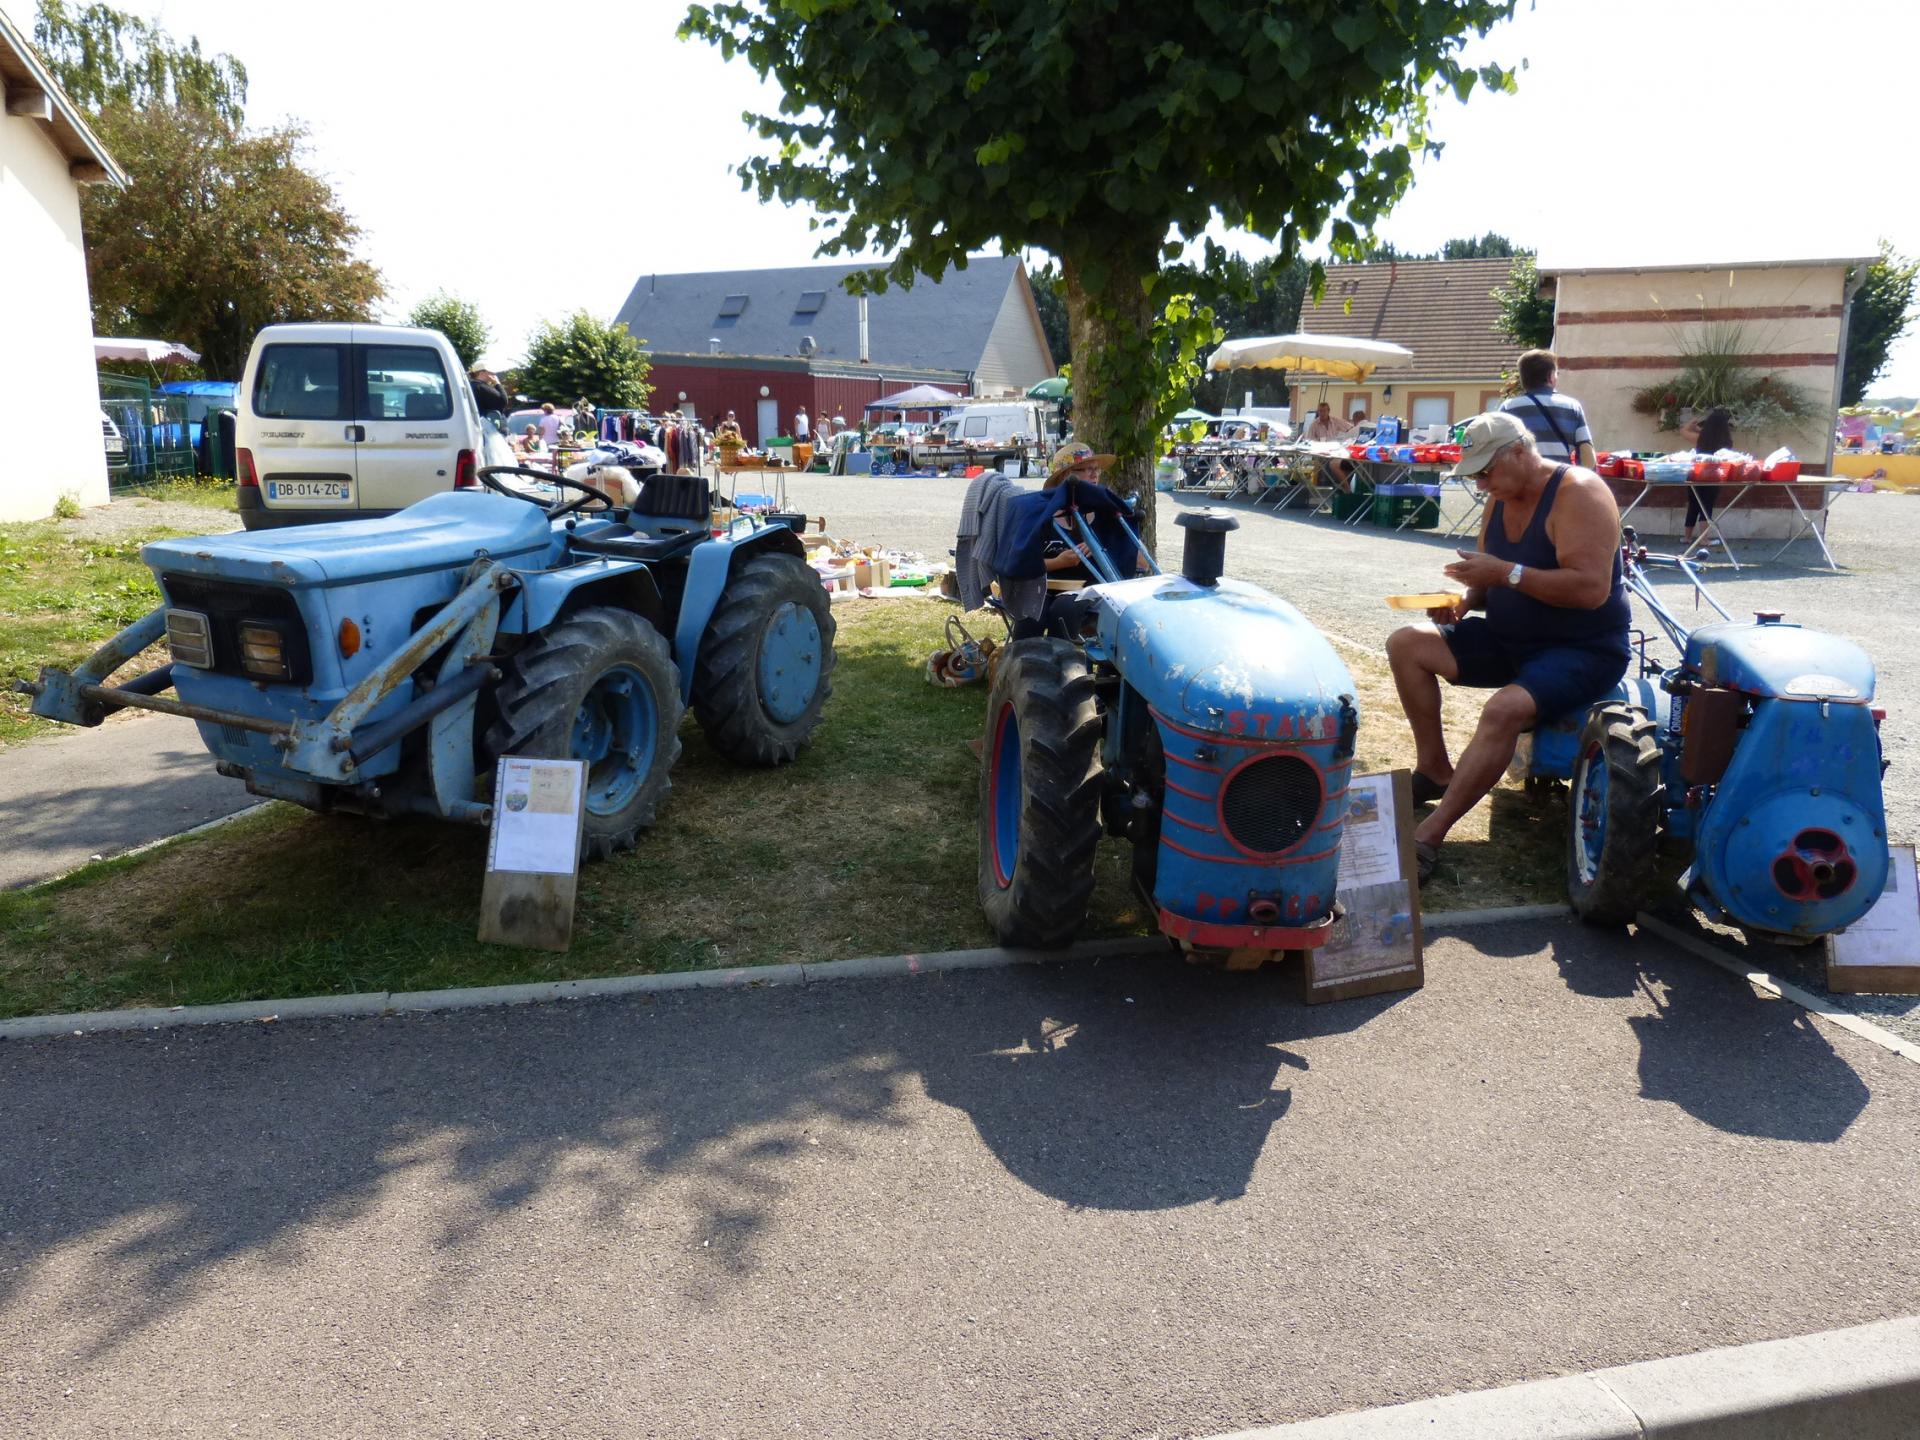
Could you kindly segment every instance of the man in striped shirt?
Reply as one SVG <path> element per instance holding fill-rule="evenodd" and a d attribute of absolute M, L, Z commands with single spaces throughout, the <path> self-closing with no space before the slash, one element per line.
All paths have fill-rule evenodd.
<path fill-rule="evenodd" d="M 1523 353 L 1518 364 L 1521 393 L 1507 398 L 1499 408 L 1516 416 L 1534 436 L 1540 456 L 1551 461 L 1569 463 L 1592 469 L 1596 457 L 1586 416 L 1579 400 L 1556 392 L 1557 360 L 1552 351 L 1537 349 Z"/>

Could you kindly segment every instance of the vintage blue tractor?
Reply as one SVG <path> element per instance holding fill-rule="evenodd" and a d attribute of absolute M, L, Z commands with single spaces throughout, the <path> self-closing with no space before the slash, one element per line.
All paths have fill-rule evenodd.
<path fill-rule="evenodd" d="M 686 704 L 718 751 L 744 765 L 787 762 L 812 734 L 830 689 L 835 627 L 826 594 L 788 525 L 748 525 L 711 537 L 708 481 L 692 476 L 650 475 L 629 509 L 589 482 L 512 466 L 481 470 L 485 487 L 436 494 L 388 518 L 157 542 L 143 549 L 165 601 L 71 672 L 47 667 L 28 689 L 35 714 L 91 726 L 129 705 L 192 717 L 221 772 L 244 780 L 251 792 L 317 809 L 381 816 L 416 813 L 485 824 L 495 760 L 508 755 L 587 760 L 586 854 L 597 859 L 632 845 L 668 791 Z M 164 640 L 169 662 L 116 686 L 109 677 Z"/>
<path fill-rule="evenodd" d="M 1534 731 L 1528 776 L 1571 781 L 1568 886 L 1574 909 L 1593 924 L 1623 924 L 1658 897 L 1658 843 L 1663 837 L 1692 851 L 1682 884 L 1689 901 L 1712 918 L 1785 943 L 1807 943 L 1843 929 L 1866 913 L 1882 893 L 1889 862 L 1882 793 L 1883 768 L 1873 664 L 1853 642 L 1786 622 L 1778 612 L 1760 611 L 1752 622 L 1733 622 L 1683 557 L 1649 554 L 1629 528 L 1622 544 L 1626 582 L 1664 629 L 1680 656 L 1671 669 L 1649 659 L 1641 635 L 1638 668 L 1607 701 Z M 1679 569 L 1722 620 L 1688 631 L 1647 579 L 1648 566 Z"/>
<path fill-rule="evenodd" d="M 998 658 L 987 709 L 981 778 L 979 892 L 988 921 L 1003 944 L 1040 948 L 1066 943 L 1083 923 L 1094 884 L 1094 855 L 1103 830 L 1131 842 L 1135 885 L 1163 932 L 1189 952 L 1244 964 L 1323 943 L 1335 919 L 1339 856 L 1358 719 L 1352 678 L 1324 638 L 1292 606 L 1256 586 L 1222 577 L 1225 535 L 1238 524 L 1229 516 L 1190 511 L 1175 522 L 1187 529 L 1182 574 L 1124 577 L 1078 507 L 1054 525 L 1064 540 L 1081 545 L 1098 582 L 1054 602 L 1047 635 L 1015 639 Z"/>

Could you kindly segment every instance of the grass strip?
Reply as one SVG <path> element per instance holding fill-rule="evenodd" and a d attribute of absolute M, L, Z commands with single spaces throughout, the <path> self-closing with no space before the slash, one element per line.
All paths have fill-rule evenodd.
<path fill-rule="evenodd" d="M 480 944 L 475 937 L 486 837 L 483 830 L 424 820 L 379 824 L 276 805 L 217 830 L 87 868 L 37 889 L 0 894 L 0 1016 L 383 990 L 417 990 L 990 946 L 975 897 L 978 766 L 966 744 L 982 731 L 984 689 L 946 690 L 924 682 L 924 659 L 941 641 L 948 607 L 916 598 L 838 605 L 840 662 L 827 714 L 814 742 L 791 767 L 746 771 L 719 758 L 689 720 L 672 796 L 636 851 L 582 872 L 573 950 L 563 956 Z M 1541 805 L 1506 789 L 1464 821 L 1424 902 L 1435 910 L 1559 899 L 1565 801 Z M 1358 762 L 1363 770 L 1409 763 L 1410 745 L 1382 662 L 1350 655 L 1363 712 Z M 1101 846 L 1086 938 L 1147 933 L 1148 915 L 1128 887 L 1128 849 L 1111 839 Z M 1450 699 L 1449 722 L 1457 740 L 1476 711 Z"/>
<path fill-rule="evenodd" d="M 62 729 L 28 712 L 29 697 L 13 692 L 14 680 L 34 678 L 43 664 L 69 667 L 82 661 L 105 640 L 152 609 L 161 596 L 152 575 L 138 554 L 148 541 L 200 532 L 189 526 L 139 523 L 147 500 L 191 505 L 213 511 L 233 511 L 232 483 L 178 480 L 147 488 L 137 499 L 117 501 L 113 511 L 132 510 L 130 524 L 117 512 L 111 526 L 102 523 L 103 512 L 87 512 L 78 519 L 0 524 L 0 745 Z"/>

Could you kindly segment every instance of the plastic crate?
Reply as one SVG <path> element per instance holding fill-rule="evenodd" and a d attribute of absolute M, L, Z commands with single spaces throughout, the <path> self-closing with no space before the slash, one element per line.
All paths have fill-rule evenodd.
<path fill-rule="evenodd" d="M 1399 529 L 1405 521 L 1407 528 L 1424 530 L 1438 528 L 1440 517 L 1439 499 L 1422 495 L 1378 494 L 1373 497 L 1371 521 L 1374 525 L 1389 529 Z"/>
<path fill-rule="evenodd" d="M 1370 510 L 1374 503 L 1374 496 L 1370 487 L 1351 493 L 1336 490 L 1332 498 L 1332 512 L 1336 520 L 1347 521 L 1362 513 Z"/>

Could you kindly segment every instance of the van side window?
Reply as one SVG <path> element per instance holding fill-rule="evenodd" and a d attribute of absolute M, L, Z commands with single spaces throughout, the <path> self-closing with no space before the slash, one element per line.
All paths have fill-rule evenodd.
<path fill-rule="evenodd" d="M 964 438 L 982 438 L 986 436 L 988 422 L 984 416 L 965 420 Z"/>
<path fill-rule="evenodd" d="M 358 418 L 371 421 L 410 420 L 446 420 L 453 414 L 451 388 L 437 352 L 427 347 L 388 345 L 355 346 L 361 402 Z"/>
<path fill-rule="evenodd" d="M 253 399 L 253 412 L 264 419 L 344 420 L 348 418 L 343 346 L 330 344 L 271 344 L 264 349 L 257 371 Z"/>

